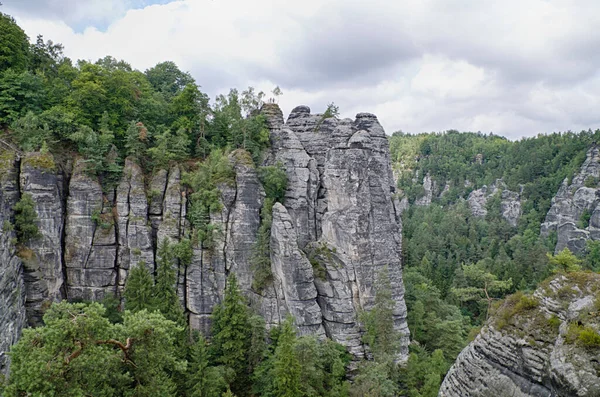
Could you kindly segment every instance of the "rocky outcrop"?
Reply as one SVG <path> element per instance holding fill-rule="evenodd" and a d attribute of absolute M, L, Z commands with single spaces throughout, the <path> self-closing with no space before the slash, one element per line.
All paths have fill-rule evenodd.
<path fill-rule="evenodd" d="M 0 375 L 8 372 L 9 361 L 6 353 L 12 344 L 16 343 L 21 333 L 22 328 L 26 325 L 25 294 L 25 289 L 22 264 L 20 259 L 16 254 L 14 242 L 16 236 L 12 226 L 12 209 L 19 199 L 19 192 L 18 165 L 16 156 L 12 152 L 0 153 Z"/>
<path fill-rule="evenodd" d="M 394 315 L 396 327 L 402 336 L 402 360 L 407 356 L 408 335 L 401 266 L 401 227 L 393 196 L 395 185 L 390 165 L 387 137 L 374 115 L 363 113 L 357 115 L 355 120 L 327 118 L 311 114 L 309 107 L 301 106 L 293 109 L 286 123 L 272 122 L 276 127 L 271 129 L 273 152 L 272 161 L 280 161 L 286 169 L 289 180 L 284 204 L 290 217 L 291 226 L 297 235 L 297 246 L 312 254 L 313 267 L 320 275 L 314 279 L 325 332 L 332 339 L 348 347 L 356 357 L 365 354 L 360 338 L 361 330 L 357 315 L 360 310 L 369 309 L 373 303 L 378 276 L 387 271 L 392 282 L 393 297 L 396 302 Z M 301 254 L 296 260 L 298 268 L 306 268 L 305 258 Z M 297 252 L 295 247 L 286 247 L 285 252 Z M 312 292 L 306 292 L 305 298 L 312 298 Z"/>
<path fill-rule="evenodd" d="M 585 250 L 587 239 L 600 240 L 600 186 L 598 182 L 600 178 L 600 148 L 595 145 L 588 150 L 586 158 L 579 172 L 573 178 L 570 185 L 568 179 L 564 180 L 557 193 L 552 200 L 552 205 L 546 216 L 545 221 L 541 226 L 541 236 L 547 237 L 555 233 L 557 240 L 555 251 L 558 252 L 568 247 L 572 252 L 581 253 Z"/>
<path fill-rule="evenodd" d="M 39 236 L 29 241 L 21 251 L 24 267 L 27 315 L 30 325 L 39 324 L 45 307 L 52 302 L 64 298 L 64 289 L 65 273 L 63 269 L 63 244 L 65 184 L 64 175 L 58 169 L 51 154 L 29 153 L 21 160 L 20 175 L 20 193 L 31 195 L 38 218 L 37 224 L 39 232 Z"/>
<path fill-rule="evenodd" d="M 116 294 L 117 276 L 117 248 L 116 234 L 112 202 L 103 193 L 97 178 L 88 175 L 86 163 L 82 158 L 75 161 L 73 173 L 70 180 L 67 204 L 65 240 L 65 260 L 68 298 L 72 300 L 100 300 L 107 295 L 112 295 Z"/>
<path fill-rule="evenodd" d="M 54 300 L 99 300 L 108 295 L 121 297 L 131 266 L 146 266 L 154 272 L 157 247 L 166 239 L 174 243 L 190 238 L 193 254 L 190 264 L 178 263 L 178 292 L 192 327 L 208 333 L 212 309 L 222 300 L 228 274 L 236 273 L 241 289 L 255 312 L 263 316 L 268 327 L 276 326 L 291 314 L 294 318 L 300 334 L 325 335 L 342 344 L 357 358 L 365 355 L 358 312 L 372 308 L 379 278 L 386 273 L 391 281 L 395 324 L 402 337 L 399 361 L 407 359 L 408 335 L 401 264 L 401 203 L 394 199 L 395 185 L 391 170 L 387 137 L 375 115 L 359 113 L 355 120 L 328 118 L 312 114 L 306 105 L 295 108 L 285 123 L 279 106 L 267 103 L 262 111 L 270 131 L 271 146 L 263 165 L 282 166 L 289 180 L 284 201 L 273 206 L 270 237 L 271 276 L 265 286 L 255 284 L 253 259 L 259 231 L 265 219 L 261 218 L 265 197 L 258 170 L 248 153 L 242 150 L 233 151 L 229 159 L 235 174 L 234 180 L 217 184 L 222 207 L 209 215 L 213 239 L 200 245 L 186 219 L 188 201 L 181 168 L 176 165 L 146 176 L 133 158 L 126 159 L 121 179 L 116 187 L 104 186 L 86 170 L 86 161 L 75 159 L 71 171 L 59 170 L 49 155 L 28 154 L 19 167 L 10 163 L 8 177 L 21 182 L 3 183 L 0 195 L 2 207 L 11 208 L 21 191 L 32 194 L 38 215 L 41 237 L 28 243 L 23 274 L 9 234 L 0 234 L 0 257 L 6 270 L 0 279 L 0 285 L 25 286 L 26 300 L 15 287 L 12 293 L 0 288 L 0 308 L 11 306 L 6 312 L 7 323 L 0 324 L 0 352 L 4 350 L 18 338 L 24 305 L 32 324 L 40 319 L 46 304 Z"/>
<path fill-rule="evenodd" d="M 293 315 L 301 335 L 314 334 L 321 336 L 325 335 L 322 312 L 317 302 L 317 290 L 315 286 L 315 279 L 312 266 L 305 254 L 298 246 L 298 237 L 287 210 L 281 203 L 276 203 L 273 208 L 273 216 L 270 245 L 274 288 L 284 307 L 279 311 L 283 314 L 288 313 Z"/>
<path fill-rule="evenodd" d="M 508 190 L 506 184 L 499 178 L 496 182 L 488 186 L 485 185 L 479 189 L 473 190 L 467 198 L 467 202 L 473 215 L 483 217 L 487 215 L 487 204 L 489 199 L 500 193 L 500 213 L 507 222 L 515 228 L 522 213 L 521 204 L 521 193 Z"/>
<path fill-rule="evenodd" d="M 428 172 L 423 178 L 423 182 L 422 184 L 424 192 L 421 196 L 416 199 L 414 204 L 418 206 L 427 206 L 431 205 L 432 199 L 434 195 L 434 190 L 436 190 L 436 183 L 431 177 Z"/>
<path fill-rule="evenodd" d="M 444 380 L 439 393 L 439 397 L 455 397 L 470 396 L 474 397 L 499 396 L 533 397 L 552 396 L 600 396 L 600 365 L 597 358 L 600 353 L 598 305 L 600 301 L 600 275 L 592 273 L 574 273 L 565 275 L 558 275 L 544 283 L 531 297 L 520 295 L 509 297 L 483 328 L 474 341 L 462 351 Z"/>

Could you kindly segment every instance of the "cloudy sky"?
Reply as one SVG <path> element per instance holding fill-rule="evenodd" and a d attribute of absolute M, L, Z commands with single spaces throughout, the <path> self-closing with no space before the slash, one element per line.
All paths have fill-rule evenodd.
<path fill-rule="evenodd" d="M 231 88 L 253 86 L 268 92 L 278 84 L 285 94 L 279 100 L 285 115 L 297 104 L 308 104 L 314 112 L 321 111 L 332 101 L 339 105 L 342 115 L 350 117 L 361 111 L 376 113 L 389 134 L 400 129 L 408 132 L 441 131 L 449 129 L 489 132 L 515 138 L 546 132 L 600 128 L 600 3 L 596 0 L 330 0 L 179 0 L 3 0 L 0 10 L 13 16 L 33 40 L 37 34 L 64 44 L 66 56 L 94 60 L 109 55 L 127 60 L 133 67 L 143 70 L 165 60 L 173 60 L 184 70 L 189 71 L 211 98 Z"/>

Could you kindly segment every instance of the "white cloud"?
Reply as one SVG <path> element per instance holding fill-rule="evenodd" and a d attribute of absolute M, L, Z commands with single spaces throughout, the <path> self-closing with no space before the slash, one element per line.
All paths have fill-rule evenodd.
<path fill-rule="evenodd" d="M 287 2 L 272 0 L 184 0 L 125 11 L 113 0 L 78 2 L 70 18 L 50 17 L 43 19 L 24 9 L 13 14 L 31 37 L 43 32 L 45 37 L 64 44 L 68 57 L 94 60 L 109 54 L 123 59 L 142 70 L 164 60 L 172 60 L 191 73 L 211 96 L 235 86 L 242 88 L 250 84 L 267 91 L 278 83 L 285 94 L 280 100 L 284 113 L 299 104 L 306 104 L 321 112 L 331 100 L 339 105 L 343 115 L 352 117 L 357 111 L 375 112 L 389 133 L 399 129 L 412 132 L 454 129 L 497 133 L 512 137 L 569 129 L 575 130 L 600 127 L 600 117 L 596 110 L 600 103 L 599 46 L 600 4 L 593 0 L 508 0 L 501 2 L 485 2 L 474 0 L 438 0 L 370 1 L 346 0 Z M 103 32 L 91 26 L 78 33 L 71 28 L 73 18 L 85 19 L 92 13 L 112 20 Z"/>

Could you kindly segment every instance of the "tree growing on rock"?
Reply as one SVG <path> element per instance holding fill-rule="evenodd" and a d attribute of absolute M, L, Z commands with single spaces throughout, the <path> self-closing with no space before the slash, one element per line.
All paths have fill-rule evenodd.
<path fill-rule="evenodd" d="M 555 272 L 561 272 L 568 273 L 578 271 L 581 269 L 582 260 L 576 257 L 568 248 L 564 248 L 564 249 L 555 255 L 547 254 L 548 259 L 551 265 L 555 267 Z"/>
<path fill-rule="evenodd" d="M 39 230 L 37 224 L 37 214 L 35 210 L 35 204 L 31 195 L 27 193 L 22 195 L 21 199 L 13 207 L 14 212 L 16 235 L 17 233 L 17 239 L 20 244 L 25 244 L 30 240 L 39 236 Z"/>

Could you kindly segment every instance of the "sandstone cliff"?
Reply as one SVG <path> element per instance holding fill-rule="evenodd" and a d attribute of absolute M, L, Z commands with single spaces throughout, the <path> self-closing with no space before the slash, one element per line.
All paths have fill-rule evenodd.
<path fill-rule="evenodd" d="M 294 109 L 285 124 L 278 105 L 268 104 L 263 109 L 270 131 L 271 146 L 265 164 L 282 164 L 289 180 L 284 203 L 273 206 L 270 248 L 272 282 L 260 291 L 253 290 L 253 268 L 250 262 L 261 221 L 260 214 L 265 195 L 255 167 L 234 152 L 229 159 L 235 171 L 235 183 L 219 185 L 222 207 L 220 212 L 211 214 L 211 221 L 219 230 L 212 249 L 193 248 L 194 254 L 190 266 L 178 265 L 178 291 L 193 328 L 206 331 L 210 325 L 210 313 L 222 297 L 228 273 L 235 272 L 241 287 L 255 311 L 264 317 L 268 326 L 276 325 L 289 314 L 294 315 L 300 334 L 326 335 L 346 346 L 357 357 L 364 356 L 358 312 L 372 306 L 378 276 L 386 271 L 391 279 L 396 306 L 394 314 L 395 323 L 402 336 L 400 361 L 407 358 L 408 334 L 401 265 L 401 229 L 399 211 L 393 200 L 394 184 L 390 164 L 387 138 L 375 115 L 361 113 L 353 120 L 324 119 L 303 105 Z M 103 190 L 101 184 L 85 170 L 85 162 L 77 158 L 67 167 L 58 166 L 50 154 L 30 153 L 19 161 L 11 153 L 4 153 L 0 178 L 0 223 L 11 220 L 13 205 L 23 193 L 30 193 L 35 201 L 40 237 L 27 242 L 25 259 L 15 256 L 14 233 L 8 229 L 0 232 L 0 367 L 4 353 L 17 338 L 27 319 L 31 326 L 39 323 L 44 310 L 53 300 L 98 300 L 108 295 L 121 295 L 131 266 L 144 265 L 154 270 L 157 244 L 166 238 L 174 242 L 189 234 L 190 228 L 186 220 L 187 192 L 181 181 L 182 171 L 178 165 L 146 176 L 134 161 L 126 159 L 121 180 L 115 189 Z"/>
<path fill-rule="evenodd" d="M 516 227 L 522 212 L 521 207 L 521 196 L 520 192 L 516 192 L 509 190 L 504 182 L 499 178 L 496 182 L 488 186 L 485 185 L 479 189 L 473 190 L 467 198 L 467 202 L 471 211 L 474 216 L 479 216 L 483 217 L 487 215 L 487 206 L 488 200 L 497 194 L 500 194 L 500 212 L 502 216 L 511 226 Z"/>
<path fill-rule="evenodd" d="M 558 275 L 547 281 L 530 297 L 519 294 L 509 297 L 486 324 L 473 342 L 463 350 L 445 378 L 439 393 L 439 397 L 458 397 L 513 396 L 517 397 L 568 396 L 600 396 L 600 366 L 598 359 L 600 352 L 600 339 L 597 334 L 600 329 L 600 275 L 592 273 L 573 273 L 565 275 Z"/>
<path fill-rule="evenodd" d="M 541 235 L 545 237 L 555 234 L 557 239 L 556 252 L 562 251 L 565 247 L 576 253 L 581 253 L 585 250 L 587 239 L 600 240 L 600 187 L 599 183 L 600 173 L 600 148 L 595 145 L 588 150 L 586 159 L 582 165 L 579 173 L 575 175 L 570 183 L 565 179 L 552 201 L 552 205 L 541 228 Z"/>

